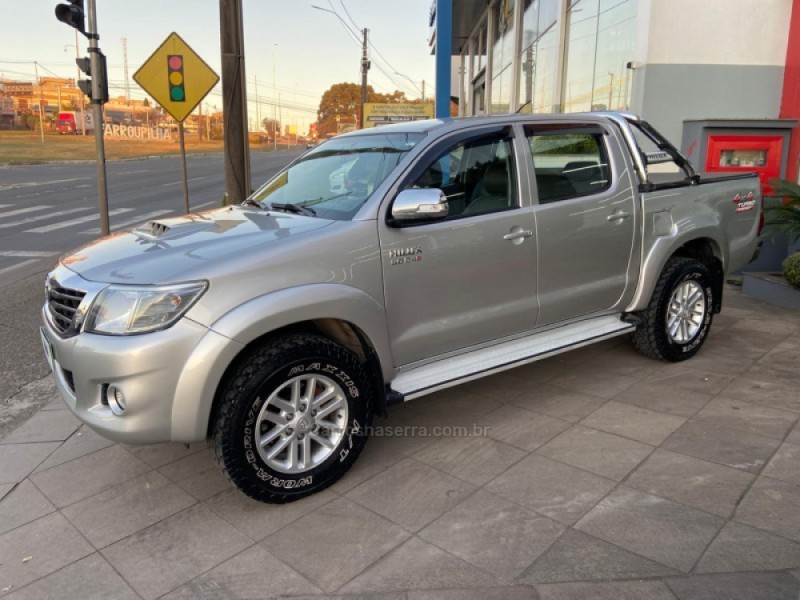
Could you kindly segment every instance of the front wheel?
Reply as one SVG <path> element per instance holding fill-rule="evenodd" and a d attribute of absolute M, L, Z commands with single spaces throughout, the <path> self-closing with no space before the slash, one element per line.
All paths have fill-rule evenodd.
<path fill-rule="evenodd" d="M 633 345 L 644 355 L 669 362 L 677 362 L 685 360 L 696 354 L 707 338 L 713 317 L 714 291 L 712 276 L 708 267 L 695 259 L 684 257 L 673 257 L 667 263 L 656 285 L 648 307 L 639 314 L 642 322 L 632 336 Z"/>
<path fill-rule="evenodd" d="M 280 503 L 296 500 L 327 487 L 340 478 L 351 466 L 365 444 L 372 417 L 372 393 L 367 375 L 354 353 L 325 338 L 313 335 L 299 334 L 270 341 L 247 354 L 221 388 L 212 434 L 217 461 L 230 480 L 246 495 L 263 502 Z"/>

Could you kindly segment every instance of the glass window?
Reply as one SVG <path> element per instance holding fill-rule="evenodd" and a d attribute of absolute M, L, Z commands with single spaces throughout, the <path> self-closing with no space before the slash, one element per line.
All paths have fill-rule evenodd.
<path fill-rule="evenodd" d="M 341 220 L 348 220 L 357 212 L 379 184 L 386 178 L 402 159 L 425 135 L 418 133 L 394 133 L 390 134 L 373 134 L 336 138 L 326 142 L 306 154 L 270 180 L 253 194 L 252 199 L 267 206 L 273 203 L 292 204 L 309 210 L 304 212 L 325 218 Z"/>
<path fill-rule="evenodd" d="M 494 40 L 492 64 L 491 113 L 496 114 L 506 113 L 510 110 L 511 92 L 513 81 L 513 74 L 510 67 L 513 59 L 514 31 L 514 0 L 499 0 L 493 7 L 494 25 Z"/>
<path fill-rule="evenodd" d="M 635 41 L 635 23 L 637 8 L 636 0 L 571 0 L 568 9 L 568 32 L 564 108 L 565 112 L 600 110 L 628 110 L 630 102 L 630 76 L 625 64 L 631 60 Z"/>
<path fill-rule="evenodd" d="M 511 137 L 505 135 L 484 137 L 459 143 L 438 156 L 414 182 L 411 187 L 420 188 L 437 188 L 442 190 L 448 198 L 449 210 L 448 218 L 452 219 L 506 210 L 517 206 L 514 163 Z"/>
<path fill-rule="evenodd" d="M 541 204 L 598 193 L 610 187 L 609 166 L 602 132 L 596 128 L 564 128 L 539 127 L 526 129 L 533 159 L 539 202 Z"/>
<path fill-rule="evenodd" d="M 520 112 L 550 113 L 554 111 L 556 77 L 558 65 L 558 0 L 524 0 L 523 8 L 522 54 L 520 58 L 520 73 L 519 100 Z"/>

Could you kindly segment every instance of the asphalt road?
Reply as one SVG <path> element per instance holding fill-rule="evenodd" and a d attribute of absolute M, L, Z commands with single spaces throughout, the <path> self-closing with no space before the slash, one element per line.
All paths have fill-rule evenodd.
<path fill-rule="evenodd" d="M 56 262 L 59 255 L 100 236 L 96 181 L 96 167 L 94 163 L 71 163 L 42 165 L 0 167 L 0 288 L 21 280 L 30 275 L 47 269 Z M 110 222 L 112 231 L 128 228 L 152 219 L 179 215 L 184 212 L 179 158 L 175 157 L 107 162 Z M 224 193 L 224 171 L 222 154 L 188 156 L 187 164 L 191 211 L 202 210 L 220 206 Z M 251 156 L 252 182 L 255 188 L 298 155 L 300 151 L 280 151 L 273 153 L 252 152 Z"/>

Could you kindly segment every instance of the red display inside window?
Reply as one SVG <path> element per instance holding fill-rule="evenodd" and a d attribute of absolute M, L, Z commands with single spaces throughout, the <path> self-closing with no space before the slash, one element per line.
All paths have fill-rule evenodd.
<path fill-rule="evenodd" d="M 780 176 L 781 157 L 783 148 L 783 138 L 779 136 L 709 135 L 706 166 L 706 172 L 757 172 L 761 183 L 762 191 L 765 195 L 771 194 L 772 190 L 768 184 L 769 180 Z"/>

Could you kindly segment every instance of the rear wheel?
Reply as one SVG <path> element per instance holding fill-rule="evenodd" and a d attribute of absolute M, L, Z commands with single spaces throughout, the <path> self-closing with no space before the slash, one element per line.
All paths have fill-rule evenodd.
<path fill-rule="evenodd" d="M 371 388 L 366 373 L 354 354 L 328 339 L 312 335 L 300 334 L 273 340 L 253 350 L 241 360 L 234 372 L 223 385 L 212 431 L 217 461 L 225 473 L 240 490 L 252 498 L 268 503 L 280 503 L 295 500 L 326 488 L 340 478 L 351 466 L 364 446 L 372 416 Z"/>
<path fill-rule="evenodd" d="M 713 319 L 714 287 L 711 273 L 707 266 L 693 258 L 673 257 L 667 263 L 657 283 L 648 307 L 639 313 L 642 321 L 632 337 L 633 345 L 644 355 L 670 362 L 678 362 L 689 358 L 696 354 L 706 339 Z"/>

